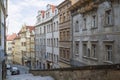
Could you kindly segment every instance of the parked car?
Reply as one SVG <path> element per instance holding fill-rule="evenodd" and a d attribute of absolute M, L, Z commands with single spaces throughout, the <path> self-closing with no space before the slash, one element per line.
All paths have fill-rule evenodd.
<path fill-rule="evenodd" d="M 12 67 L 10 71 L 11 71 L 11 75 L 16 75 L 20 74 L 20 72 L 18 68 L 16 67 Z"/>
<path fill-rule="evenodd" d="M 8 70 L 12 68 L 11 67 L 8 63 L 6 66 L 6 67 Z"/>

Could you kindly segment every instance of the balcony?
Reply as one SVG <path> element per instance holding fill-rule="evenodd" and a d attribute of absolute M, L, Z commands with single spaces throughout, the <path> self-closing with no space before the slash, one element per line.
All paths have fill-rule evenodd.
<path fill-rule="evenodd" d="M 75 4 L 69 8 L 72 12 L 72 14 L 81 13 L 82 14 L 88 12 L 97 8 L 98 6 L 98 2 L 99 4 L 100 0 L 81 0 L 79 1 Z"/>
<path fill-rule="evenodd" d="M 92 2 L 90 3 L 88 4 L 90 5 L 86 5 L 86 6 L 81 8 L 79 11 L 79 12 L 83 14 L 84 13 L 88 12 L 97 8 L 99 6 L 93 2 Z"/>

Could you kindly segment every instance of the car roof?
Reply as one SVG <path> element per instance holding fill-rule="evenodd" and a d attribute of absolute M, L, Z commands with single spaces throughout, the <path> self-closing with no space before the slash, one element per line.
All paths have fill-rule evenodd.
<path fill-rule="evenodd" d="M 19 69 L 16 67 L 12 67 L 12 69 Z"/>

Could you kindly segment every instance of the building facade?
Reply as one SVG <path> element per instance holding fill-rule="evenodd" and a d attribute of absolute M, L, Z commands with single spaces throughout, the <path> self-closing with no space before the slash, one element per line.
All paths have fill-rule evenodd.
<path fill-rule="evenodd" d="M 13 42 L 14 46 L 13 44 L 13 62 L 14 64 L 18 64 L 22 65 L 22 56 L 20 48 L 21 47 L 20 36 L 18 33 L 17 35 Z"/>
<path fill-rule="evenodd" d="M 24 25 L 24 27 L 23 25 L 19 33 L 18 34 L 18 35 L 14 41 L 15 46 L 14 51 L 14 59 L 15 63 L 25 65 L 23 66 L 27 66 L 32 69 L 33 69 L 35 64 L 35 59 L 34 44 L 34 36 L 35 32 L 34 34 L 35 27 L 33 26 L 28 26 Z"/>
<path fill-rule="evenodd" d="M 6 55 L 5 51 L 6 52 L 5 48 L 6 50 L 6 41 L 5 43 L 6 39 L 6 25 L 7 11 L 7 0 L 0 0 L 0 80 L 4 80 L 2 79 L 5 78 L 5 71 L 6 73 L 5 68 L 5 53 Z"/>
<path fill-rule="evenodd" d="M 14 39 L 15 39 L 17 35 L 18 34 L 14 33 L 10 35 L 7 35 L 6 44 L 6 48 L 7 58 L 7 62 L 6 60 L 7 64 L 12 64 L 13 62 L 13 55 L 14 43 Z"/>
<path fill-rule="evenodd" d="M 59 63 L 60 67 L 70 67 L 70 56 L 71 58 L 70 51 L 71 47 L 70 32 L 70 24 L 71 26 L 70 15 L 71 17 L 70 12 L 68 8 L 72 5 L 71 4 L 70 0 L 66 0 L 64 1 L 60 4 L 58 5 L 59 17 L 59 34 L 60 38 L 59 43 L 59 50 L 60 58 Z"/>
<path fill-rule="evenodd" d="M 120 63 L 120 57 L 119 59 L 120 53 L 119 45 L 120 47 L 120 0 L 81 0 L 74 4 L 68 9 L 70 9 L 72 18 L 71 17 L 72 23 L 71 27 L 72 35 L 71 33 L 72 39 L 72 53 L 71 51 L 72 58 L 71 62 L 73 66 L 77 66 L 92 65 L 111 64 L 113 64 Z"/>
<path fill-rule="evenodd" d="M 35 40 L 36 44 L 35 42 L 36 50 L 35 48 L 36 52 L 36 59 L 37 63 L 36 64 L 36 68 L 41 69 L 46 69 L 57 68 L 58 66 L 59 49 L 58 44 L 59 37 L 58 22 L 58 11 L 56 7 L 56 6 L 49 4 L 45 7 L 48 8 L 44 11 L 45 10 L 38 11 L 37 20 L 37 21 L 35 29 L 35 38 L 36 42 Z"/>

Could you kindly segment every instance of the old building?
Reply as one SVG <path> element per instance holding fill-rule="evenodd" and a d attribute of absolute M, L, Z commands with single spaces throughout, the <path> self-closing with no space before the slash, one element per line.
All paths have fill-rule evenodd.
<path fill-rule="evenodd" d="M 33 26 L 29 26 L 23 25 L 19 33 L 18 34 L 18 35 L 14 41 L 15 46 L 14 53 L 14 61 L 16 61 L 16 63 L 21 64 L 21 62 L 23 66 L 24 65 L 30 67 L 32 70 L 35 66 L 34 67 L 35 63 L 34 65 L 35 61 L 35 57 L 34 46 L 34 31 L 35 27 Z"/>
<path fill-rule="evenodd" d="M 36 50 L 35 48 L 36 52 L 36 59 L 37 63 L 36 64 L 36 68 L 41 69 L 47 69 L 54 68 L 58 67 L 58 63 L 59 51 L 58 43 L 59 39 L 58 21 L 58 11 L 56 7 L 56 6 L 49 4 L 46 6 L 46 10 L 44 11 L 45 10 L 38 11 L 37 20 L 36 26 L 35 29 L 35 38 L 36 42 L 35 40 L 36 44 L 35 42 Z"/>
<path fill-rule="evenodd" d="M 6 41 L 5 43 L 6 39 L 6 25 L 7 11 L 7 0 L 0 0 L 0 80 L 4 80 L 2 79 L 5 78 L 5 56 L 6 52 L 5 54 L 6 50 L 5 51 L 6 48 Z"/>
<path fill-rule="evenodd" d="M 120 31 L 120 0 L 79 0 L 79 1 L 72 5 L 69 9 L 70 9 L 72 18 L 71 19 L 72 24 L 71 28 L 72 32 L 72 50 L 71 54 L 72 56 L 72 60 L 71 62 L 73 66 L 77 66 L 92 65 L 111 64 L 113 64 L 120 63 L 120 57 L 119 59 L 120 53 Z"/>
<path fill-rule="evenodd" d="M 14 46 L 13 44 L 13 59 L 12 59 L 14 64 L 21 64 L 22 66 L 22 55 L 20 51 L 21 51 L 20 48 L 21 47 L 20 36 L 18 33 L 17 35 L 13 42 Z"/>
<path fill-rule="evenodd" d="M 6 44 L 6 49 L 7 57 L 7 61 L 5 61 L 9 64 L 13 63 L 13 55 L 14 43 L 14 39 L 15 39 L 17 35 L 18 34 L 14 33 L 10 35 L 7 35 Z"/>
<path fill-rule="evenodd" d="M 70 0 L 66 0 L 64 1 L 60 4 L 58 5 L 59 17 L 59 34 L 60 38 L 59 43 L 59 49 L 60 59 L 59 63 L 60 67 L 70 67 L 70 51 L 71 47 L 70 32 L 70 24 L 71 26 L 70 21 L 70 12 L 68 8 L 72 5 L 71 4 Z"/>

